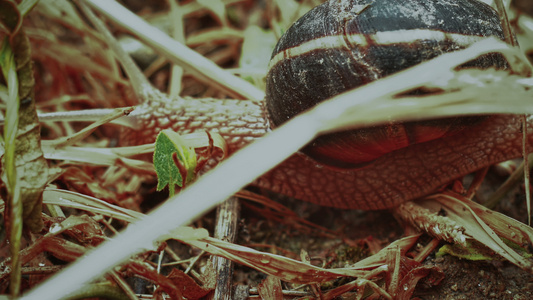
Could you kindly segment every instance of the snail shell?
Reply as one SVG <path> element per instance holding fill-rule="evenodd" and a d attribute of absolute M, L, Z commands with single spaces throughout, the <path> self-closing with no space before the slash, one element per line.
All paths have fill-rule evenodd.
<path fill-rule="evenodd" d="M 323 100 L 415 65 L 444 53 L 462 49 L 485 37 L 494 36 L 504 39 L 498 15 L 491 7 L 477 0 L 332 0 L 314 8 L 293 24 L 279 41 L 273 52 L 266 80 L 266 98 L 269 117 L 274 126 L 279 126 L 295 115 L 312 107 Z M 392 121 L 388 124 L 364 129 L 340 132 L 321 136 L 301 150 L 320 163 L 335 168 L 358 168 L 385 154 L 415 144 L 440 138 L 457 132 L 484 119 L 484 117 L 475 117 L 450 118 L 428 121 L 401 123 Z M 461 66 L 484 68 L 504 68 L 508 65 L 500 54 L 489 54 Z"/>

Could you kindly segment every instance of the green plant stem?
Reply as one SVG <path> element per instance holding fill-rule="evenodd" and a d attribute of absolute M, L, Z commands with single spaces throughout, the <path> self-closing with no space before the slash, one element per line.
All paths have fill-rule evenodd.
<path fill-rule="evenodd" d="M 19 102 L 19 95 L 18 90 L 19 84 L 17 75 L 14 55 L 8 38 L 6 37 L 3 42 L 1 52 L 2 59 L 0 63 L 2 68 L 2 72 L 7 84 L 8 98 L 3 100 L 6 102 L 6 121 L 4 127 L 3 137 L 5 144 L 5 153 L 4 157 L 5 161 L 4 170 L 7 183 L 9 218 L 8 224 L 10 247 L 12 262 L 10 278 L 10 293 L 12 297 L 17 297 L 20 290 L 21 276 L 21 268 L 19 256 L 21 233 L 22 235 L 22 211 L 21 190 L 17 178 L 17 174 L 15 160 L 15 146 L 16 134 L 18 126 Z"/>

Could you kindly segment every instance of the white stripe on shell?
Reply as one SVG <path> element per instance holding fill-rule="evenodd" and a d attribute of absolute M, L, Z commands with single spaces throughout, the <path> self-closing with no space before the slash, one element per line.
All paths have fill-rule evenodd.
<path fill-rule="evenodd" d="M 418 41 L 430 40 L 440 42 L 448 41 L 454 43 L 455 45 L 465 47 L 483 39 L 486 37 L 481 36 L 452 33 L 446 33 L 438 30 L 422 29 L 412 29 L 410 30 L 400 30 L 380 32 L 371 35 L 359 34 L 326 36 L 311 40 L 297 46 L 286 49 L 276 54 L 271 60 L 269 64 L 269 70 L 278 63 L 287 58 L 300 56 L 310 52 L 322 49 L 351 49 L 350 45 L 354 47 L 364 48 L 368 46 L 368 41 L 375 45 L 383 45 L 406 44 Z"/>

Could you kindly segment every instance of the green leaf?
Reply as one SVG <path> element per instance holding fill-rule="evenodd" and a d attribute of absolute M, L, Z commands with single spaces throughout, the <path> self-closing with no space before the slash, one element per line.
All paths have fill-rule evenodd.
<path fill-rule="evenodd" d="M 168 185 L 172 195 L 173 193 L 174 184 L 182 187 L 184 186 L 182 177 L 185 176 L 185 182 L 186 184 L 190 182 L 194 179 L 197 161 L 196 154 L 193 148 L 189 147 L 180 136 L 180 135 L 168 129 L 160 132 L 156 140 L 153 161 L 158 178 L 157 190 L 159 191 Z"/>
<path fill-rule="evenodd" d="M 33 8 L 39 1 L 40 0 L 23 0 L 18 6 L 18 10 L 19 10 L 21 15 L 24 16 L 26 16 Z"/>
<path fill-rule="evenodd" d="M 480 243 L 475 241 L 466 241 L 467 248 L 459 244 L 447 244 L 440 248 L 436 255 L 438 257 L 444 256 L 446 254 L 473 261 L 488 260 L 502 260 L 503 258 L 495 253 L 494 251 L 489 248 L 484 246 Z"/>

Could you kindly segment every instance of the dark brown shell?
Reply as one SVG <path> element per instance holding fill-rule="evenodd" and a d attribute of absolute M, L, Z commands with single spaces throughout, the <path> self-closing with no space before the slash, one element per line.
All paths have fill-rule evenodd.
<path fill-rule="evenodd" d="M 272 55 L 271 66 L 266 79 L 267 109 L 274 127 L 283 124 L 286 120 L 328 98 L 415 65 L 444 53 L 464 48 L 483 37 L 494 36 L 504 39 L 498 15 L 492 8 L 477 0 L 337 0 L 327 2 L 313 9 L 293 24 L 279 41 Z M 305 147 L 302 151 L 321 163 L 337 168 L 352 168 L 359 167 L 385 154 L 409 145 L 439 138 L 451 134 L 478 121 L 479 117 L 466 117 L 423 122 L 401 123 L 392 122 L 388 125 L 361 130 L 335 133 L 320 137 Z M 466 65 L 484 68 L 492 67 L 504 68 L 507 64 L 499 54 L 485 56 Z"/>

